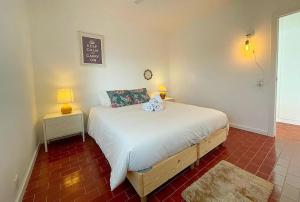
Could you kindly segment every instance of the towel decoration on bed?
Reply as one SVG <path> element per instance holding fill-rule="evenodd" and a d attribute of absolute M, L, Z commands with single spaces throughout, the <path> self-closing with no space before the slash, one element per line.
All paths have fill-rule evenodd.
<path fill-rule="evenodd" d="M 163 109 L 163 101 L 160 96 L 156 96 L 152 98 L 148 101 L 150 102 L 143 103 L 142 106 L 143 110 L 148 112 L 152 112 L 156 111 L 154 112 L 162 111 Z"/>

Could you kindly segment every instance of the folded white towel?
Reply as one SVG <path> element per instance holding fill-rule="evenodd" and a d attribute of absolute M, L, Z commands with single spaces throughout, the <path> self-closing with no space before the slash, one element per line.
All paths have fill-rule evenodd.
<path fill-rule="evenodd" d="M 154 107 L 153 107 L 152 103 L 148 102 L 144 103 L 142 105 L 143 110 L 149 112 L 150 112 L 154 111 Z"/>
<path fill-rule="evenodd" d="M 157 111 L 162 111 L 163 109 L 163 104 L 157 104 L 159 105 L 154 105 L 154 111 L 159 112 Z"/>
<path fill-rule="evenodd" d="M 163 104 L 163 101 L 159 95 L 156 96 L 153 97 L 153 99 L 152 97 L 150 101 L 157 102 L 155 103 Z"/>
<path fill-rule="evenodd" d="M 159 97 L 161 96 L 157 96 L 153 97 L 153 98 L 149 100 L 149 102 L 143 104 L 142 106 L 143 110 L 148 112 L 159 111 L 163 110 L 163 100 Z"/>

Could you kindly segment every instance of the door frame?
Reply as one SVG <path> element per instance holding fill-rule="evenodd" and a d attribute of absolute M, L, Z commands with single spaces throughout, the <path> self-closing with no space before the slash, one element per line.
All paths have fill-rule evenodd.
<path fill-rule="evenodd" d="M 272 117 L 272 124 L 269 128 L 269 131 L 273 131 L 273 134 L 271 134 L 274 138 L 276 135 L 276 131 L 277 111 L 277 88 L 278 64 L 278 58 L 279 30 L 279 19 L 286 16 L 300 12 L 300 8 L 295 8 L 297 9 L 292 9 L 280 12 L 274 13 L 272 17 L 271 36 L 271 67 L 274 67 L 272 74 L 273 76 L 272 75 L 273 100 L 271 112 L 272 112 L 271 119 Z"/>

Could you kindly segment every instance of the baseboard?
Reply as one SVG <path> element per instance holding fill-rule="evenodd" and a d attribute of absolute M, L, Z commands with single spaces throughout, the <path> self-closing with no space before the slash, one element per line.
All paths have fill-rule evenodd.
<path fill-rule="evenodd" d="M 21 186 L 18 192 L 17 197 L 15 201 L 17 202 L 21 202 L 25 193 L 32 171 L 35 164 L 36 158 L 40 147 L 40 143 L 39 143 L 33 155 L 28 168 L 24 178 L 22 182 Z"/>
<path fill-rule="evenodd" d="M 231 127 L 247 131 L 263 135 L 268 136 L 273 136 L 269 134 L 268 133 L 268 132 L 264 130 L 259 129 L 246 126 L 234 123 L 230 123 L 230 127 Z"/>
<path fill-rule="evenodd" d="M 300 125 L 300 121 L 299 120 L 295 120 L 282 118 L 278 118 L 277 121 L 278 122 L 280 122 L 294 125 L 298 125 L 299 126 Z"/>

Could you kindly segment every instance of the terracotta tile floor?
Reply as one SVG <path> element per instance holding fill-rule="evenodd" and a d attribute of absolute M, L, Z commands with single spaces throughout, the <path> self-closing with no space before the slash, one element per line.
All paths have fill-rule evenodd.
<path fill-rule="evenodd" d="M 228 139 L 223 146 L 217 148 L 202 158 L 199 166 L 192 170 L 188 168 L 179 174 L 157 190 L 150 194 L 148 201 L 181 201 L 181 192 L 188 186 L 220 161 L 224 159 L 246 170 L 270 181 L 275 184 L 275 188 L 272 194 L 270 201 L 299 201 L 300 181 L 300 127 L 282 124 L 278 124 L 278 134 L 276 139 L 236 129 L 231 128 Z M 23 201 L 118 201 L 140 201 L 135 191 L 128 181 L 126 181 L 111 193 L 109 185 L 110 166 L 99 148 L 93 140 L 89 136 L 84 144 L 79 136 L 51 143 L 49 147 L 49 152 L 45 153 L 43 147 L 40 148 L 35 166 L 26 191 Z"/>

